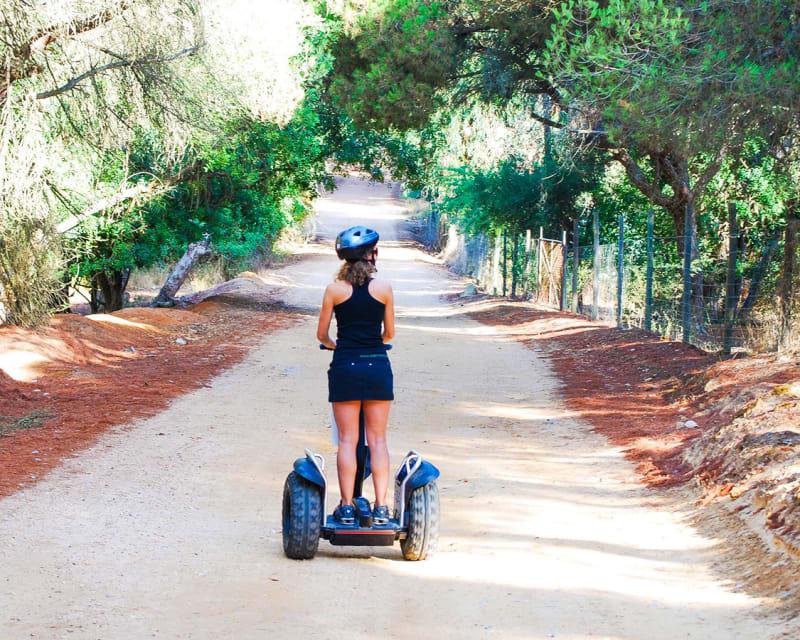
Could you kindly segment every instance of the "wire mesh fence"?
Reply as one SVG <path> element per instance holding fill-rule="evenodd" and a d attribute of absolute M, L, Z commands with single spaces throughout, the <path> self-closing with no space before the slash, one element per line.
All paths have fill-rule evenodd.
<path fill-rule="evenodd" d="M 563 308 L 623 327 L 635 327 L 654 332 L 672 340 L 682 340 L 709 351 L 729 351 L 739 348 L 759 350 L 754 343 L 754 316 L 750 314 L 757 295 L 759 275 L 738 260 L 735 252 L 740 238 L 735 230 L 725 235 L 721 244 L 727 251 L 704 253 L 692 248 L 684 236 L 635 235 L 624 228 L 624 221 L 620 221 L 618 242 L 589 247 L 569 245 L 566 252 L 568 302 Z M 686 246 L 693 254 L 688 266 L 685 260 Z M 746 296 L 748 290 L 756 296 Z"/>
<path fill-rule="evenodd" d="M 715 250 L 697 246 L 694 237 L 655 235 L 652 212 L 646 229 L 627 227 L 621 216 L 617 224 L 615 241 L 609 242 L 608 227 L 602 242 L 596 214 L 588 234 L 575 224 L 570 234 L 564 232 L 561 239 L 546 238 L 543 231 L 501 229 L 467 236 L 434 211 L 424 222 L 424 243 L 440 251 L 455 271 L 470 276 L 489 294 L 529 299 L 551 308 L 567 310 L 622 327 L 637 327 L 708 350 L 728 352 L 740 348 L 756 351 L 771 350 L 781 341 L 772 304 L 757 304 L 763 295 L 765 278 L 772 272 L 771 290 L 775 291 L 776 247 L 781 234 L 757 239 L 753 244 L 764 247 L 760 260 L 744 260 L 739 256 L 743 244 L 732 209 L 726 233 L 714 243 Z M 590 243 L 578 243 L 580 236 L 592 238 Z"/>

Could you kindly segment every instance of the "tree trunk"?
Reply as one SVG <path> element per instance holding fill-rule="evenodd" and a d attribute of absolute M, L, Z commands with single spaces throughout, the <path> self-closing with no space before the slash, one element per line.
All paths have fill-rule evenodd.
<path fill-rule="evenodd" d="M 166 280 L 158 295 L 153 301 L 151 306 L 172 306 L 175 302 L 175 296 L 194 266 L 202 259 L 212 254 L 210 237 L 207 233 L 202 241 L 190 244 L 187 250 L 178 262 Z"/>
<path fill-rule="evenodd" d="M 667 209 L 674 223 L 676 234 L 675 239 L 678 251 L 679 258 L 683 261 L 686 243 L 685 240 L 685 229 L 686 201 L 676 199 Z M 696 215 L 691 222 L 692 244 L 692 260 L 695 261 L 698 256 L 697 248 L 695 240 L 697 236 L 696 219 Z"/>
<path fill-rule="evenodd" d="M 99 286 L 97 274 L 94 274 L 91 279 L 90 300 L 90 307 L 91 313 L 98 313 L 101 305 L 99 290 Z"/>
<path fill-rule="evenodd" d="M 106 313 L 116 311 L 123 308 L 125 300 L 125 290 L 127 286 L 131 270 L 129 268 L 122 271 L 102 272 L 97 273 L 94 280 L 92 301 L 93 299 L 92 309 L 94 313 L 100 310 Z"/>
<path fill-rule="evenodd" d="M 764 248 L 761 256 L 752 276 L 747 296 L 742 304 L 740 314 L 742 320 L 752 309 L 759 296 L 762 283 L 777 246 L 780 232 L 778 231 L 775 235 Z"/>
<path fill-rule="evenodd" d="M 543 127 L 544 149 L 544 161 L 546 165 L 552 157 L 553 140 L 552 127 L 546 124 Z M 548 119 L 552 119 L 552 102 L 549 96 L 545 95 L 542 99 L 543 103 L 543 114 Z"/>
<path fill-rule="evenodd" d="M 781 322 L 780 326 L 779 349 L 784 350 L 788 344 L 792 327 L 794 299 L 794 282 L 797 271 L 797 237 L 800 230 L 800 218 L 793 211 L 787 214 L 787 223 L 784 240 L 784 255 L 779 294 L 780 298 L 780 312 Z"/>

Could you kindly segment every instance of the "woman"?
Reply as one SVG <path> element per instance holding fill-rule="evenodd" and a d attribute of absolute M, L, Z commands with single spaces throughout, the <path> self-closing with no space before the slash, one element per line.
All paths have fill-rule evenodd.
<path fill-rule="evenodd" d="M 344 261 L 334 282 L 328 285 L 325 291 L 317 331 L 318 341 L 334 352 L 329 371 L 329 396 L 339 433 L 337 463 L 341 500 L 333 515 L 342 524 L 354 524 L 356 512 L 352 502 L 357 467 L 356 450 L 359 435 L 359 415 L 363 407 L 375 495 L 373 522 L 384 525 L 389 519 L 387 500 L 389 472 L 389 456 L 386 435 L 390 406 L 393 399 L 393 376 L 385 345 L 394 337 L 394 317 L 393 292 L 389 283 L 374 279 L 379 233 L 364 226 L 355 226 L 342 231 L 336 238 L 337 256 Z M 333 313 L 337 321 L 337 341 L 333 342 L 328 334 Z"/>

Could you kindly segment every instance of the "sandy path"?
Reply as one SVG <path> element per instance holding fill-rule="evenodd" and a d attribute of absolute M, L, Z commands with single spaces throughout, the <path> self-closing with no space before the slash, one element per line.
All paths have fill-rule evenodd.
<path fill-rule="evenodd" d="M 637 484 L 632 467 L 619 453 L 563 409 L 549 364 L 531 351 L 462 316 L 438 300 L 439 294 L 461 285 L 418 251 L 385 243 L 380 260 L 381 273 L 394 280 L 399 302 L 398 334 L 392 354 L 398 399 L 392 417 L 391 449 L 395 463 L 411 445 L 419 448 L 442 469 L 443 528 L 439 555 L 423 563 L 403 562 L 398 548 L 362 549 L 333 548 L 324 541 L 314 562 L 287 561 L 281 551 L 280 500 L 283 481 L 293 459 L 308 445 L 324 452 L 333 465 L 324 392 L 327 356 L 316 349 L 313 319 L 268 338 L 244 362 L 217 378 L 210 387 L 183 397 L 158 416 L 109 435 L 36 486 L 0 502 L 0 638 L 175 639 L 354 638 L 646 639 L 763 640 L 782 626 L 766 614 L 767 604 L 737 592 L 715 572 L 718 542 L 704 538 L 689 525 L 686 513 L 676 512 Z M 403 213 L 385 187 L 346 182 L 334 197 L 320 202 L 320 230 L 330 232 L 349 220 L 370 220 L 391 238 Z M 288 291 L 291 303 L 314 307 L 336 263 L 330 253 L 311 253 L 307 259 L 283 270 L 276 278 L 296 285 Z"/>

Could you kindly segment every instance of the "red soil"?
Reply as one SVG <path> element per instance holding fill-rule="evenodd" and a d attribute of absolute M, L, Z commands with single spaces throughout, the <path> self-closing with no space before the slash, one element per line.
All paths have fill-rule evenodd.
<path fill-rule="evenodd" d="M 31 382 L 21 382 L 13 379 L 0 369 L 0 422 L 31 416 L 44 416 L 40 427 L 15 431 L 0 439 L 0 498 L 40 479 L 63 459 L 91 446 L 110 427 L 156 414 L 177 396 L 207 384 L 212 377 L 241 360 L 253 344 L 264 335 L 289 326 L 298 320 L 299 314 L 273 308 L 247 308 L 210 300 L 195 306 L 190 310 L 131 308 L 106 316 L 63 315 L 55 317 L 48 327 L 35 331 L 0 326 L 0 355 L 14 351 L 32 355 L 42 361 L 26 369 L 37 377 Z M 184 346 L 175 342 L 178 337 L 187 340 Z"/>
<path fill-rule="evenodd" d="M 681 459 L 681 453 L 689 443 L 704 432 L 731 419 L 737 404 L 717 403 L 718 399 L 735 387 L 748 388 L 757 384 L 777 384 L 798 376 L 798 367 L 782 365 L 767 357 L 720 361 L 719 357 L 680 343 L 666 341 L 655 335 L 635 329 L 621 330 L 571 314 L 540 310 L 526 304 L 506 302 L 487 306 L 484 300 L 469 315 L 485 324 L 508 328 L 511 333 L 530 348 L 545 351 L 563 385 L 562 392 L 569 408 L 578 413 L 614 443 L 623 447 L 649 485 L 672 485 L 709 470 L 689 468 Z M 684 428 L 681 423 L 695 418 L 699 428 Z M 724 406 L 728 409 L 720 412 L 716 406 Z"/>

